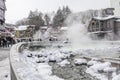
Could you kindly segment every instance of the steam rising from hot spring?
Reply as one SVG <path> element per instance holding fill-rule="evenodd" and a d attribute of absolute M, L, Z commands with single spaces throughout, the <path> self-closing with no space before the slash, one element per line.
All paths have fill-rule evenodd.
<path fill-rule="evenodd" d="M 87 35 L 88 33 L 86 28 L 83 24 L 79 23 L 79 25 L 77 22 L 76 24 L 72 24 L 71 27 L 70 25 L 67 33 L 67 36 L 69 40 L 73 47 L 82 47 L 84 45 L 88 45 L 86 43 L 91 41 L 91 38 Z"/>
<path fill-rule="evenodd" d="M 113 46 L 115 45 L 111 45 L 109 42 L 109 41 L 98 40 L 96 41 L 97 40 L 92 40 L 90 36 L 89 37 L 89 32 L 87 31 L 87 27 L 81 23 L 77 23 L 75 24 L 71 24 L 73 25 L 69 26 L 67 33 L 67 37 L 69 40 L 71 44 L 70 44 L 72 49 L 94 49 L 101 48 L 99 49 L 105 48 L 107 48 Z"/>
<path fill-rule="evenodd" d="M 74 20 L 73 16 L 69 16 L 69 17 L 66 22 L 67 25 L 68 23 L 68 30 L 66 34 L 66 37 L 70 40 L 68 41 L 72 44 L 70 44 L 72 48 L 77 49 L 79 49 L 86 48 L 84 49 L 88 48 L 86 49 L 92 48 L 96 49 L 97 48 L 104 48 L 109 47 L 112 45 L 108 42 L 110 41 L 106 41 L 98 40 L 96 41 L 92 40 L 90 36 L 86 26 L 89 20 L 87 20 L 85 24 L 83 24 L 81 19 L 79 18 L 80 19 L 76 19 Z"/>

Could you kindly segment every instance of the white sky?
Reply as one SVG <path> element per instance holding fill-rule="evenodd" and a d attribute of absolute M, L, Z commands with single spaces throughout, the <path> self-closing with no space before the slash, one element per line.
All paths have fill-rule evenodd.
<path fill-rule="evenodd" d="M 18 20 L 28 16 L 30 10 L 35 10 L 37 9 L 42 12 L 49 12 L 56 11 L 59 7 L 60 6 L 62 7 L 64 5 L 68 5 L 73 12 L 77 12 L 89 9 L 98 9 L 105 8 L 110 6 L 109 4 L 109 0 L 6 0 L 7 11 L 6 12 L 6 22 L 9 23 L 14 23 Z"/>

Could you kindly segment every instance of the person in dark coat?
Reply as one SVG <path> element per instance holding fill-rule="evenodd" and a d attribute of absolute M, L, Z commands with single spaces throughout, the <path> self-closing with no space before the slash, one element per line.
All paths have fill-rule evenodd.
<path fill-rule="evenodd" d="M 2 47 L 1 41 L 3 40 L 0 38 L 0 47 Z"/>
<path fill-rule="evenodd" d="M 6 46 L 6 42 L 4 37 L 2 40 L 2 47 L 4 48 Z"/>
<path fill-rule="evenodd" d="M 4 47 L 3 38 L 1 41 L 1 47 Z"/>

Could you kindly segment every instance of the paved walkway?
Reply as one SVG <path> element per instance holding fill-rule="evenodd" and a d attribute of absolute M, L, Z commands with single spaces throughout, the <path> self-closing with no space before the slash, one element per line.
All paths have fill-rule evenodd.
<path fill-rule="evenodd" d="M 0 48 L 0 80 L 10 80 L 10 73 L 9 60 L 9 56 L 10 48 Z"/>
<path fill-rule="evenodd" d="M 9 54 L 10 48 L 0 48 L 0 61 L 1 61 L 9 57 Z"/>

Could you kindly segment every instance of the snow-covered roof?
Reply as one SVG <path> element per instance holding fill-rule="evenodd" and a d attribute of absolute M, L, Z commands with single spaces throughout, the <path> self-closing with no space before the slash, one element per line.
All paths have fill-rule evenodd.
<path fill-rule="evenodd" d="M 18 31 L 25 30 L 30 26 L 26 25 L 22 25 L 24 26 L 19 26 L 14 29 L 16 30 L 20 30 Z"/>
<path fill-rule="evenodd" d="M 16 27 L 14 26 L 5 26 L 6 28 L 10 28 L 14 29 Z"/>
<path fill-rule="evenodd" d="M 114 21 L 119 22 L 120 22 L 120 19 L 118 19 Z"/>
<path fill-rule="evenodd" d="M 61 30 L 68 30 L 68 27 L 61 27 L 60 31 Z"/>
<path fill-rule="evenodd" d="M 106 17 L 94 17 L 94 19 L 101 20 L 106 20 L 111 19 L 116 17 L 114 16 L 110 16 Z"/>
<path fill-rule="evenodd" d="M 39 28 L 43 29 L 47 29 L 49 27 L 47 26 L 43 26 Z"/>

